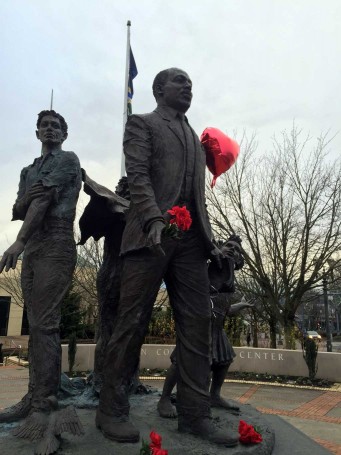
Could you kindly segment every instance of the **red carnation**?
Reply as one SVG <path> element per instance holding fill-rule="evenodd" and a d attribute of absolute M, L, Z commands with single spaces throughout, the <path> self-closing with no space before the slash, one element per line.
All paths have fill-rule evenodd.
<path fill-rule="evenodd" d="M 238 430 L 240 435 L 239 441 L 245 444 L 258 443 L 262 442 L 262 436 L 257 432 L 255 430 L 253 426 L 248 424 L 245 421 L 241 420 L 240 421 Z"/>
<path fill-rule="evenodd" d="M 161 448 L 162 436 L 157 433 L 153 431 L 151 431 L 150 436 L 151 442 L 150 447 L 153 451 L 155 449 L 159 449 Z M 154 451 L 153 454 L 154 455 Z"/>
<path fill-rule="evenodd" d="M 192 219 L 191 218 L 190 213 L 187 209 L 186 206 L 181 207 L 179 206 L 175 206 L 171 209 L 166 212 L 175 217 L 170 219 L 170 224 L 175 224 L 180 230 L 185 231 L 189 230 L 190 227 L 192 223 Z"/>
<path fill-rule="evenodd" d="M 152 448 L 152 455 L 168 455 L 168 450 L 159 448 Z"/>

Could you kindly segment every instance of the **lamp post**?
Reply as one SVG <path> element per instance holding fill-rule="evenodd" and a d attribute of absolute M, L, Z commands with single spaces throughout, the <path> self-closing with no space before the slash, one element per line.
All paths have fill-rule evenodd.
<path fill-rule="evenodd" d="M 326 329 L 327 347 L 327 352 L 332 352 L 332 336 L 330 328 L 329 317 L 329 305 L 327 289 L 327 280 L 325 276 L 322 281 L 323 285 L 324 306 L 325 308 L 325 325 Z"/>

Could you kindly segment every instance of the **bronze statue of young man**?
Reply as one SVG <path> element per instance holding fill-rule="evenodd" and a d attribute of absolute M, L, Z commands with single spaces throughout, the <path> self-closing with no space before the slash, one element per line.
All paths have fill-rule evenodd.
<path fill-rule="evenodd" d="M 67 136 L 67 125 L 63 117 L 54 111 L 41 111 L 38 115 L 36 136 L 42 142 L 42 155 L 21 171 L 18 195 L 13 208 L 13 220 L 24 220 L 16 240 L 4 254 L 0 263 L 0 272 L 16 267 L 18 257 L 24 251 L 21 274 L 22 289 L 28 316 L 30 334 L 29 343 L 30 376 L 28 392 L 20 403 L 0 413 L 0 422 L 13 421 L 34 413 L 48 413 L 51 408 L 51 401 L 56 396 L 60 379 L 61 351 L 59 331 L 61 302 L 70 285 L 76 262 L 76 251 L 73 230 L 73 225 L 78 197 L 81 186 L 81 170 L 79 160 L 73 152 L 62 151 L 62 145 Z"/>
<path fill-rule="evenodd" d="M 129 420 L 128 386 L 139 361 L 140 350 L 151 315 L 153 305 L 162 280 L 164 279 L 174 313 L 177 335 L 178 429 L 182 432 L 193 433 L 213 442 L 232 446 L 238 444 L 238 435 L 218 430 L 211 421 L 209 387 L 210 365 L 210 329 L 211 317 L 207 260 L 212 255 L 220 261 L 220 253 L 212 243 L 211 229 L 205 205 L 205 153 L 197 136 L 184 115 L 190 106 L 192 98 L 192 83 L 187 73 L 177 68 L 170 68 L 159 73 L 153 81 L 153 91 L 157 104 L 155 111 L 148 114 L 130 116 L 126 126 L 124 141 L 127 175 L 131 198 L 130 208 L 126 216 L 126 226 L 123 234 L 121 253 L 124 257 L 118 313 L 115 328 L 107 347 L 103 385 L 96 417 L 96 424 L 108 438 L 121 442 L 136 442 L 139 438 L 139 432 Z M 191 211 L 192 227 L 178 239 L 162 236 L 167 218 L 167 211 L 176 205 L 185 206 Z"/>

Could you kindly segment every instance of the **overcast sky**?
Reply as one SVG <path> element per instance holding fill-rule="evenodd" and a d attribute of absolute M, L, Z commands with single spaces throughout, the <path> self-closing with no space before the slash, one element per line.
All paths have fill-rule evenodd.
<path fill-rule="evenodd" d="M 155 0 L 12 0 L 0 2 L 0 25 L 1 97 L 0 120 L 1 130 L 0 255 L 14 239 L 21 222 L 10 222 L 12 205 L 16 196 L 20 170 L 40 154 L 40 145 L 35 136 L 35 125 L 38 111 L 49 108 L 51 88 L 54 88 L 54 109 L 65 117 L 69 125 L 69 137 L 63 149 L 76 151 L 82 165 L 92 178 L 113 189 L 120 175 L 127 20 L 131 19 L 131 43 L 139 73 L 134 82 L 133 112 L 139 113 L 151 111 L 155 105 L 151 90 L 152 81 L 157 72 L 168 67 L 177 66 L 187 71 L 193 82 L 193 102 L 188 114 L 190 122 L 199 135 L 207 125 L 217 127 L 230 134 L 235 130 L 257 131 L 260 150 L 269 150 L 271 136 L 291 127 L 293 119 L 314 137 L 329 129 L 334 134 L 340 130 L 341 111 L 340 92 L 341 57 L 341 2 L 336 0 Z M 339 134 L 330 145 L 332 157 L 340 154 L 341 138 Z"/>

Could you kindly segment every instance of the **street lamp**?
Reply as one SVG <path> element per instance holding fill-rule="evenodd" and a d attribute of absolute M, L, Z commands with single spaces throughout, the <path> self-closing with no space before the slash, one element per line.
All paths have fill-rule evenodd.
<path fill-rule="evenodd" d="M 329 305 L 327 287 L 327 280 L 325 275 L 322 281 L 323 285 L 324 306 L 325 308 L 325 325 L 326 329 L 327 347 L 327 352 L 332 352 L 332 336 L 330 328 L 329 317 Z"/>

